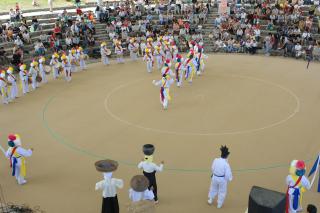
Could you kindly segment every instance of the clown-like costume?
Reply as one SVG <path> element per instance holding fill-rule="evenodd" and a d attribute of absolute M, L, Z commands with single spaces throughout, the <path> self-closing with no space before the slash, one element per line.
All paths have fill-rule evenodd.
<path fill-rule="evenodd" d="M 171 77 L 170 79 L 170 75 L 168 75 L 164 74 L 161 80 L 157 81 L 153 80 L 153 84 L 156 86 L 160 86 L 160 102 L 165 110 L 168 108 L 169 101 L 171 100 L 170 91 L 170 87 L 174 82 L 174 81 Z"/>
<path fill-rule="evenodd" d="M 157 64 L 157 68 L 160 69 L 161 69 L 162 65 L 163 67 L 164 57 L 164 53 L 162 49 L 162 46 L 158 44 L 155 48 L 154 55 L 156 59 Z"/>
<path fill-rule="evenodd" d="M 83 52 L 83 48 L 81 47 L 80 46 L 77 50 L 77 55 L 76 55 L 78 62 L 79 60 L 80 70 L 84 70 L 88 68 L 87 67 L 86 65 L 85 58 L 88 56 Z"/>
<path fill-rule="evenodd" d="M 195 57 L 196 67 L 196 71 L 197 75 L 201 75 L 201 73 L 203 73 L 205 68 L 204 59 L 208 58 L 203 52 L 203 47 L 199 45 L 197 45 L 197 52 Z"/>
<path fill-rule="evenodd" d="M 120 63 L 124 63 L 123 54 L 123 49 L 121 45 L 121 43 L 122 42 L 119 41 L 115 42 L 115 52 L 117 56 L 117 62 Z"/>
<path fill-rule="evenodd" d="M 69 51 L 68 60 L 70 62 L 71 68 L 70 67 L 71 72 L 76 72 L 77 70 L 77 61 L 76 50 L 74 49 L 72 49 Z"/>
<path fill-rule="evenodd" d="M 216 196 L 218 195 L 217 206 L 217 208 L 221 208 L 224 202 L 227 192 L 227 185 L 232 179 L 232 174 L 230 166 L 227 159 L 229 155 L 230 154 L 228 149 L 225 145 L 220 148 L 221 152 L 221 158 L 215 158 L 213 162 L 211 167 L 212 173 L 211 185 L 209 191 L 208 198 L 209 196 L 208 203 L 211 205 Z"/>
<path fill-rule="evenodd" d="M 192 83 L 194 74 L 195 73 L 194 58 L 194 54 L 193 50 L 187 55 L 187 59 L 184 62 L 183 66 L 185 67 L 185 79 L 188 80 L 189 83 Z"/>
<path fill-rule="evenodd" d="M 59 57 L 58 53 L 54 53 L 52 56 L 50 63 L 51 68 L 52 66 L 53 78 L 56 79 L 58 77 L 59 73 L 60 63 L 58 59 Z"/>
<path fill-rule="evenodd" d="M 132 39 L 131 37 L 130 42 L 128 46 L 128 49 L 130 53 L 130 57 L 133 61 L 137 60 L 139 48 L 139 44 L 137 42 L 136 43 L 134 38 L 133 37 Z"/>
<path fill-rule="evenodd" d="M 34 61 L 30 64 L 29 73 L 30 77 L 31 76 L 32 85 L 31 85 L 33 90 L 35 90 L 38 86 L 38 82 L 37 84 L 36 78 L 38 74 L 38 62 Z"/>
<path fill-rule="evenodd" d="M 61 64 L 63 68 L 65 74 L 65 78 L 67 82 L 70 82 L 71 80 L 71 64 L 67 56 L 66 55 L 62 55 L 61 58 L 62 61 Z"/>
<path fill-rule="evenodd" d="M 20 69 L 19 75 L 22 86 L 22 90 L 23 94 L 25 94 L 29 92 L 28 76 L 29 75 L 27 69 L 26 71 L 26 66 L 27 65 L 24 64 L 20 65 L 19 69 Z"/>
<path fill-rule="evenodd" d="M 164 48 L 165 56 L 165 60 L 172 60 L 173 58 L 172 52 L 172 48 L 170 46 L 169 42 L 165 41 L 164 44 L 165 44 Z"/>
<path fill-rule="evenodd" d="M 7 79 L 9 83 L 11 83 L 10 95 L 10 99 L 13 100 L 18 97 L 18 91 L 17 80 L 15 76 L 13 74 L 13 68 L 11 67 L 10 66 L 7 70 L 7 75 L 8 73 Z"/>
<path fill-rule="evenodd" d="M 145 52 L 145 54 L 143 60 L 146 61 L 147 65 L 147 72 L 150 73 L 152 72 L 154 61 L 154 59 L 150 49 L 146 49 Z"/>
<path fill-rule="evenodd" d="M 45 59 L 46 61 L 45 57 L 40 57 L 39 62 L 39 69 L 40 75 L 42 78 L 42 83 L 46 83 L 48 82 L 46 77 L 45 68 Z"/>
<path fill-rule="evenodd" d="M 110 64 L 108 56 L 109 54 L 109 52 L 106 46 L 106 42 L 104 42 L 102 43 L 101 44 L 100 52 L 101 56 L 101 60 L 104 65 L 108 65 Z"/>
<path fill-rule="evenodd" d="M 304 176 L 305 172 L 305 163 L 299 160 L 295 160 L 291 162 L 290 171 L 290 175 L 287 176 L 286 181 L 286 182 L 288 186 L 287 193 L 287 200 L 286 213 L 292 213 L 301 212 L 302 210 L 302 195 L 305 191 L 307 188 L 308 190 L 312 187 L 308 179 Z"/>
<path fill-rule="evenodd" d="M 2 98 L 2 100 L 3 104 L 7 104 L 9 103 L 9 99 L 7 95 L 7 81 L 5 79 L 5 71 L 1 71 L 0 76 L 0 90 Z"/>
<path fill-rule="evenodd" d="M 177 54 L 176 59 L 177 63 L 175 65 L 175 70 L 176 82 L 178 87 L 181 87 L 183 79 L 184 73 L 184 66 L 182 62 L 182 60 L 183 60 L 181 55 Z"/>
<path fill-rule="evenodd" d="M 20 135 L 9 135 L 8 138 L 8 143 L 9 147 L 6 153 L 6 157 L 10 160 L 10 166 L 12 169 L 12 176 L 16 176 L 15 177 L 19 185 L 25 184 L 27 181 L 25 180 L 26 174 L 25 156 L 26 157 L 30 157 L 33 152 L 31 148 L 27 150 L 21 147 L 21 140 L 19 136 Z"/>

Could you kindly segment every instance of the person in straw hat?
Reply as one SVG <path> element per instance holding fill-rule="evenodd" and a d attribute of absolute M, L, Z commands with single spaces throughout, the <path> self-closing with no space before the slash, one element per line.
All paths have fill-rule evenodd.
<path fill-rule="evenodd" d="M 106 42 L 102 42 L 100 46 L 101 46 L 100 51 L 101 56 L 101 60 L 104 65 L 109 65 L 110 63 L 109 64 L 109 60 L 108 56 L 110 55 L 110 50 L 106 48 L 107 43 Z"/>
<path fill-rule="evenodd" d="M 61 57 L 62 63 L 61 63 L 64 70 L 65 76 L 66 81 L 69 82 L 71 81 L 71 65 L 70 61 L 66 55 L 64 53 Z"/>
<path fill-rule="evenodd" d="M 24 95 L 29 92 L 29 88 L 28 75 L 28 71 L 26 70 L 26 66 L 25 64 L 21 64 L 19 67 L 20 71 L 19 72 L 20 81 L 22 85 L 22 89 L 23 95 Z"/>
<path fill-rule="evenodd" d="M 160 70 L 163 65 L 164 61 L 164 53 L 162 49 L 162 46 L 159 42 L 159 44 L 155 46 L 154 56 L 155 56 L 157 63 L 157 68 Z"/>
<path fill-rule="evenodd" d="M 124 63 L 123 54 L 123 50 L 124 52 L 122 45 L 121 47 L 121 42 L 122 41 L 118 40 L 115 42 L 115 52 L 117 56 L 117 62 L 120 63 Z"/>
<path fill-rule="evenodd" d="M 12 176 L 15 176 L 16 179 L 18 184 L 21 185 L 27 183 L 25 179 L 26 175 L 26 172 L 25 157 L 31 157 L 33 153 L 33 149 L 25 149 L 21 147 L 21 139 L 19 135 L 17 134 L 10 134 L 8 137 L 8 145 L 9 147 L 6 153 L 5 152 L 6 157 L 10 160 L 10 166 L 12 169 Z"/>
<path fill-rule="evenodd" d="M 119 213 L 119 207 L 117 195 L 117 188 L 123 188 L 124 182 L 120 179 L 112 178 L 113 173 L 117 170 L 118 166 L 118 162 L 112 160 L 106 159 L 108 160 L 101 160 L 96 162 L 95 164 L 96 170 L 103 173 L 103 175 L 104 179 L 96 183 L 95 188 L 95 190 L 101 190 L 103 191 L 102 195 L 103 197 L 102 208 L 101 213 Z"/>
<path fill-rule="evenodd" d="M 227 183 L 231 181 L 232 179 L 232 174 L 230 166 L 227 159 L 230 153 L 228 147 L 226 146 L 221 146 L 220 150 L 221 152 L 221 157 L 219 158 L 214 159 L 214 160 L 211 167 L 212 172 L 211 183 L 208 198 L 209 196 L 208 203 L 210 206 L 213 202 L 214 198 L 218 195 L 217 206 L 217 208 L 221 208 L 224 202 L 227 192 Z"/>
<path fill-rule="evenodd" d="M 7 81 L 5 79 L 5 71 L 3 70 L 1 71 L 0 72 L 0 92 L 2 96 L 2 100 L 3 104 L 7 104 L 9 103 L 9 99 L 7 95 L 7 89 L 8 91 L 7 85 Z"/>
<path fill-rule="evenodd" d="M 128 49 L 130 53 L 130 56 L 133 61 L 137 60 L 139 48 L 139 44 L 135 41 L 135 38 L 131 38 L 130 41 L 129 46 L 128 44 Z"/>
<path fill-rule="evenodd" d="M 89 56 L 83 52 L 83 48 L 81 47 L 80 46 L 77 50 L 77 58 L 79 62 L 80 68 L 80 70 L 83 70 L 87 69 L 87 68 L 86 64 L 85 59 Z"/>
<path fill-rule="evenodd" d="M 7 75 L 8 73 L 7 79 L 8 81 L 11 85 L 10 95 L 10 99 L 13 100 L 18 97 L 18 91 L 17 80 L 15 76 L 13 74 L 13 68 L 11 67 L 10 66 L 7 70 Z"/>
<path fill-rule="evenodd" d="M 129 197 L 132 202 L 138 202 L 144 200 L 152 200 L 154 199 L 154 195 L 152 191 L 148 189 L 149 183 L 149 182 L 148 178 L 143 175 L 137 175 L 133 177 L 132 178 L 130 184 L 131 188 L 129 190 Z"/>

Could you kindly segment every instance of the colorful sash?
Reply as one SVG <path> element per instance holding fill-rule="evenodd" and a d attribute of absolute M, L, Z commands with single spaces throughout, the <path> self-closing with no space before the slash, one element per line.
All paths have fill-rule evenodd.
<path fill-rule="evenodd" d="M 290 188 L 294 189 L 293 197 L 293 201 L 292 206 L 295 211 L 298 208 L 299 204 L 300 188 L 294 188 L 296 187 L 300 184 L 302 177 L 303 176 L 299 177 L 294 185 L 295 186 L 288 186 L 286 194 L 286 213 L 289 213 L 289 190 Z"/>
<path fill-rule="evenodd" d="M 176 79 L 178 83 L 180 80 L 179 71 L 181 66 L 181 62 L 180 61 L 176 69 Z"/>

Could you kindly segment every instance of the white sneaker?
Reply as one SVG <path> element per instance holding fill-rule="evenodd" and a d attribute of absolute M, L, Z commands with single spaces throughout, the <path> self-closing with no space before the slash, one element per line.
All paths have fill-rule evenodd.
<path fill-rule="evenodd" d="M 20 185 L 26 184 L 28 182 L 26 180 L 22 179 L 23 180 L 19 180 L 18 183 Z"/>
<path fill-rule="evenodd" d="M 218 204 L 217 207 L 218 209 L 222 208 L 222 204 Z"/>
<path fill-rule="evenodd" d="M 209 206 L 210 205 L 213 203 L 213 199 L 211 198 L 209 198 L 207 202 L 208 202 Z"/>

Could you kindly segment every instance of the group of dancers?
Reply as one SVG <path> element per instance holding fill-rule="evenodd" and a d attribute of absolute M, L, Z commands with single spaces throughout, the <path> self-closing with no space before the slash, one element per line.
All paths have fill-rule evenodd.
<path fill-rule="evenodd" d="M 180 54 L 176 45 L 172 37 L 166 36 L 167 37 L 158 36 L 156 41 L 154 42 L 152 38 L 148 38 L 147 41 L 143 59 L 146 63 L 147 67 L 147 72 L 151 73 L 156 63 L 158 68 L 161 72 L 161 80 L 153 80 L 153 84 L 160 87 L 160 101 L 164 109 L 168 108 L 169 101 L 171 100 L 170 91 L 170 87 L 175 81 L 177 86 L 181 88 L 183 80 L 187 81 L 191 84 L 195 75 L 200 75 L 204 72 L 205 66 L 204 60 L 208 57 L 204 54 L 204 50 L 202 42 L 198 43 L 194 41 L 189 41 L 189 51 L 185 58 Z M 135 59 L 134 53 L 129 52 L 133 60 Z"/>
<path fill-rule="evenodd" d="M 21 64 L 18 66 L 19 70 L 18 77 L 14 73 L 14 68 L 10 66 L 5 70 L 0 70 L 0 90 L 3 104 L 8 104 L 18 98 L 19 94 L 18 79 L 20 79 L 21 90 L 23 95 L 24 95 L 30 92 L 30 85 L 32 90 L 36 90 L 40 85 L 40 83 L 44 84 L 48 83 L 47 77 L 52 71 L 53 79 L 57 79 L 59 75 L 63 73 L 67 82 L 71 82 L 71 73 L 77 71 L 77 66 L 80 65 L 80 70 L 84 70 L 87 68 L 85 60 L 88 58 L 88 55 L 84 53 L 83 48 L 78 47 L 70 49 L 68 54 L 63 51 L 60 56 L 57 52 L 53 54 L 49 64 L 50 66 L 46 65 L 46 59 L 44 56 L 36 57 L 32 60 L 28 70 L 26 64 Z"/>

